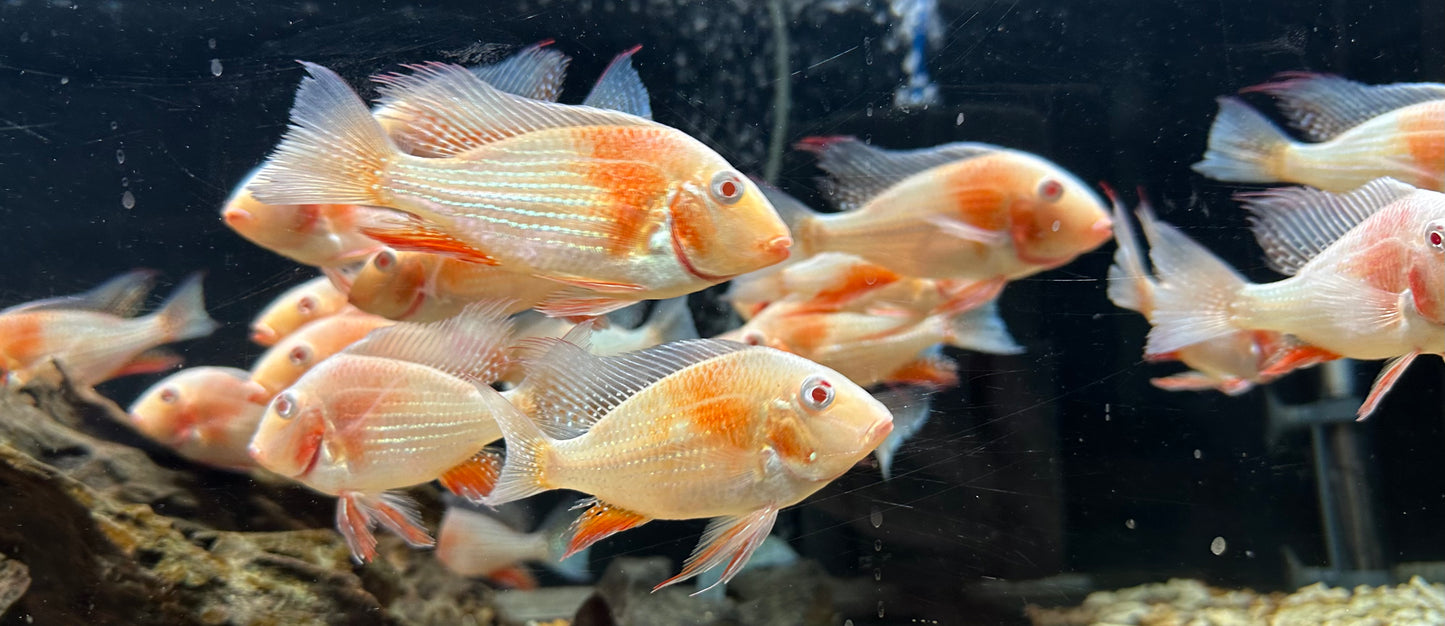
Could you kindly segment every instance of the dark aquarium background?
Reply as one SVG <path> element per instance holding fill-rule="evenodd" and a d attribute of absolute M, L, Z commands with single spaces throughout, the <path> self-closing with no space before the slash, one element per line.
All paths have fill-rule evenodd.
<path fill-rule="evenodd" d="M 737 165 L 822 208 L 812 156 L 790 149 L 793 141 L 812 135 L 855 135 L 891 149 L 980 140 L 1038 153 L 1092 183 L 1107 182 L 1132 204 L 1140 188 L 1162 215 L 1257 281 L 1272 278 L 1232 196 L 1241 186 L 1207 180 L 1188 169 L 1203 153 L 1217 98 L 1289 70 L 1325 71 L 1367 83 L 1445 81 L 1445 5 L 1437 1 L 938 1 L 937 40 L 924 46 L 924 67 L 938 92 L 929 106 L 900 107 L 895 100 L 912 40 L 884 2 L 606 0 L 447 2 L 144 2 L 129 0 L 5 0 L 0 15 L 0 305 L 79 291 L 131 267 L 155 268 L 170 282 L 203 269 L 211 314 L 225 325 L 211 337 L 178 346 L 190 364 L 247 366 L 262 350 L 245 340 L 250 317 L 282 290 L 315 274 L 239 238 L 218 219 L 221 204 L 237 182 L 266 156 L 284 130 L 302 59 L 327 65 L 367 90 L 366 76 L 418 61 L 482 61 L 545 38 L 573 58 L 563 102 L 577 102 L 614 54 L 641 43 L 634 62 L 651 93 L 654 117 L 701 139 Z M 1027 352 L 1010 358 L 950 351 L 961 362 L 964 385 L 935 398 L 933 420 L 899 452 L 891 482 L 862 466 L 781 517 L 776 533 L 835 576 L 864 579 L 865 597 L 848 597 L 841 614 L 855 624 L 990 623 L 1017 620 L 1021 603 L 1077 602 L 1084 592 L 1186 576 L 1224 587 L 1289 589 L 1321 579 L 1381 584 L 1413 564 L 1445 561 L 1445 370 L 1437 357 L 1418 359 L 1371 420 L 1292 428 L 1267 419 L 1268 403 L 1304 404 L 1320 397 L 1318 369 L 1239 396 L 1157 390 L 1148 381 L 1177 367 L 1141 361 L 1147 322 L 1109 303 L 1103 281 L 1114 246 L 1108 244 L 1065 267 L 1020 281 L 1003 292 L 1001 314 Z M 662 522 L 603 542 L 593 551 L 596 572 L 616 555 L 687 555 L 705 524 Z M 704 335 L 725 329 L 729 315 L 714 290 L 691 297 Z M 100 391 L 124 406 L 156 376 L 105 383 Z M 1367 390 L 1379 363 L 1353 365 L 1356 393 Z"/>

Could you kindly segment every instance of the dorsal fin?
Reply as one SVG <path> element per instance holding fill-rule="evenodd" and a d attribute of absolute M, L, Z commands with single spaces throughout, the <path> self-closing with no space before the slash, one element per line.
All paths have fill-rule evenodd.
<path fill-rule="evenodd" d="M 736 342 L 708 339 L 683 340 L 615 356 L 599 357 L 568 341 L 556 339 L 529 339 L 535 360 L 527 364 L 527 376 L 518 392 L 526 395 L 537 412 L 533 417 L 538 423 L 554 426 L 554 432 L 576 436 L 586 431 L 618 405 L 660 379 L 689 366 L 750 347 Z"/>
<path fill-rule="evenodd" d="M 1280 109 L 1291 124 L 1312 141 L 1324 141 L 1374 117 L 1403 107 L 1430 101 L 1445 99 L 1445 83 L 1400 83 L 1384 85 L 1367 85 L 1336 76 L 1303 72 L 1279 74 L 1274 81 L 1248 88 L 1241 91 L 1267 93 L 1279 99 Z"/>
<path fill-rule="evenodd" d="M 1327 248 L 1347 232 L 1385 206 L 1415 191 L 1413 187 L 1390 178 L 1381 178 L 1370 182 L 1349 193 L 1337 194 L 1306 187 L 1292 187 L 1240 194 L 1235 196 L 1251 214 L 1250 220 L 1253 233 L 1266 255 L 1267 262 L 1271 269 L 1292 276 L 1311 259 Z"/>
<path fill-rule="evenodd" d="M 504 315 L 511 301 L 483 300 L 470 304 L 454 317 L 430 323 L 399 323 L 373 331 L 360 341 L 344 349 L 345 353 L 394 359 L 429 366 L 457 377 L 482 384 L 493 383 L 505 366 L 506 354 L 512 335 L 512 324 Z"/>
<path fill-rule="evenodd" d="M 611 126 L 639 126 L 653 124 L 648 120 L 619 112 L 539 101 L 501 92 L 463 67 L 442 63 L 409 66 L 411 74 L 388 74 L 374 78 L 381 85 L 378 115 L 399 122 L 393 138 L 398 144 L 410 147 L 430 156 L 452 156 L 491 142 L 549 128 L 596 125 Z"/>
<path fill-rule="evenodd" d="M 817 154 L 817 166 L 832 177 L 824 183 L 824 191 L 841 210 L 850 210 L 862 205 L 882 191 L 908 177 L 928 169 L 949 163 L 1006 150 L 1002 147 L 981 143 L 959 142 L 915 150 L 887 150 L 870 146 L 853 137 L 809 137 L 800 141 L 795 148 Z"/>
<path fill-rule="evenodd" d="M 138 313 L 151 289 L 156 275 L 156 271 L 143 269 L 131 271 L 113 278 L 85 292 L 33 301 L 15 305 L 0 311 L 0 315 L 14 313 L 47 310 L 85 310 L 111 314 L 120 317 L 131 317 Z"/>
<path fill-rule="evenodd" d="M 547 40 L 526 47 L 509 57 L 493 64 L 475 66 L 469 69 L 474 74 L 500 91 L 536 100 L 555 102 L 560 95 L 571 58 L 559 51 L 548 47 L 553 41 Z"/>
<path fill-rule="evenodd" d="M 642 47 L 638 45 L 618 55 L 604 71 L 582 104 L 586 106 L 619 111 L 647 119 L 652 119 L 649 95 L 640 77 L 631 63 L 631 58 Z"/>

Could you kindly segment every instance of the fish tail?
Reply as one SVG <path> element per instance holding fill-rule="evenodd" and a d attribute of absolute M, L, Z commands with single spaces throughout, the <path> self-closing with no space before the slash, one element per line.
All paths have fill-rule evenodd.
<path fill-rule="evenodd" d="M 1006 325 L 999 315 L 997 300 L 994 299 L 972 309 L 947 317 L 945 328 L 945 343 L 954 347 L 992 354 L 1009 355 L 1022 353 L 1025 349 L 1016 342 L 1009 332 Z"/>
<path fill-rule="evenodd" d="M 207 313 L 205 309 L 201 273 L 195 273 L 186 278 L 176 289 L 160 310 L 155 315 L 161 326 L 168 341 L 177 341 L 207 336 L 219 326 Z"/>
<path fill-rule="evenodd" d="M 548 461 L 552 455 L 552 440 L 546 436 L 532 419 L 521 410 L 508 406 L 494 412 L 494 416 L 503 434 L 506 444 L 505 460 L 492 492 L 481 501 L 490 506 L 496 506 L 528 497 L 552 489 L 545 483 Z"/>
<path fill-rule="evenodd" d="M 387 206 L 385 178 L 389 161 L 399 154 L 382 127 L 372 116 L 364 103 L 341 77 L 323 66 L 302 62 L 310 75 L 301 81 L 291 113 L 291 125 L 273 154 L 255 175 L 250 187 L 253 196 L 261 202 L 276 205 L 311 204 L 351 204 Z"/>
<path fill-rule="evenodd" d="M 1157 220 L 1147 207 L 1141 207 L 1139 217 L 1150 248 L 1150 256 L 1158 280 L 1154 292 L 1154 310 L 1150 320 L 1153 325 L 1145 351 L 1146 357 L 1169 354 L 1188 346 L 1224 337 L 1243 329 L 1236 325 L 1234 310 L 1243 297 L 1242 291 L 1248 282 L 1221 259 L 1168 223 Z"/>
<path fill-rule="evenodd" d="M 1202 160 L 1191 167 L 1197 172 L 1215 180 L 1235 182 L 1281 182 L 1287 155 L 1294 143 L 1284 133 L 1261 114 L 1235 98 L 1218 98 L 1219 112 L 1210 130 L 1207 150 Z"/>
<path fill-rule="evenodd" d="M 1122 205 L 1111 192 L 1110 196 L 1113 203 L 1113 228 L 1117 248 L 1108 272 L 1107 287 L 1107 296 L 1116 306 L 1149 315 L 1152 308 L 1153 279 L 1147 272 L 1143 263 L 1144 253 Z"/>

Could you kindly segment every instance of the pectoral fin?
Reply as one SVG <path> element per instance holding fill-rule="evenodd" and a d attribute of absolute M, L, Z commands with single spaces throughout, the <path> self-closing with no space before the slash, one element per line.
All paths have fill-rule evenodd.
<path fill-rule="evenodd" d="M 746 515 L 718 518 L 712 521 L 704 533 L 702 540 L 688 560 L 680 573 L 654 587 L 653 592 L 726 563 L 726 568 L 718 582 L 693 594 L 701 593 L 714 586 L 727 583 L 744 567 L 752 554 L 768 536 L 776 521 L 778 508 L 767 507 Z"/>
<path fill-rule="evenodd" d="M 1378 407 L 1385 394 L 1389 391 L 1415 358 L 1421 354 L 1419 349 L 1391 360 L 1380 373 L 1374 382 L 1371 389 L 1364 402 L 1357 412 L 1357 421 L 1362 421 L 1368 418 Z"/>

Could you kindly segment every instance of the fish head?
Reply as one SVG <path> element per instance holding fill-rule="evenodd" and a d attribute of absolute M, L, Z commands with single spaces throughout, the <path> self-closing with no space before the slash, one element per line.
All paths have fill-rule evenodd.
<path fill-rule="evenodd" d="M 288 478 L 298 479 L 310 472 L 320 457 L 325 430 L 323 409 L 319 402 L 305 388 L 289 388 L 276 395 L 267 407 L 249 444 L 248 453 L 255 462 L 268 470 Z"/>
<path fill-rule="evenodd" d="M 769 201 L 753 182 L 723 162 L 710 164 L 697 169 L 673 194 L 669 212 L 674 251 L 682 265 L 693 275 L 707 283 L 718 283 L 739 275 L 779 263 L 787 259 L 793 241 L 788 229 Z"/>
<path fill-rule="evenodd" d="M 174 446 L 182 442 L 193 429 L 198 419 L 195 403 L 194 385 L 187 380 L 188 371 L 183 371 L 160 381 L 141 394 L 127 411 L 132 428 L 154 441 Z"/>
<path fill-rule="evenodd" d="M 1445 217 L 1439 217 L 1428 222 L 1418 236 L 1420 252 L 1416 254 L 1407 279 L 1414 307 L 1421 316 L 1432 323 L 1445 325 Z"/>
<path fill-rule="evenodd" d="M 427 292 L 431 267 L 440 261 L 440 257 L 423 253 L 397 252 L 390 249 L 383 249 L 374 255 L 356 275 L 349 291 L 349 302 L 363 311 L 392 319 L 405 319 L 419 307 Z"/>
<path fill-rule="evenodd" d="M 252 324 L 251 340 L 259 345 L 271 346 L 308 323 L 339 312 L 346 304 L 346 296 L 339 291 L 324 277 L 320 277 L 286 292 L 262 311 Z"/>
<path fill-rule="evenodd" d="M 292 335 L 273 346 L 261 356 L 253 367 L 251 379 L 273 394 L 278 393 L 295 382 L 324 356 L 320 354 L 316 347 L 306 336 Z"/>
<path fill-rule="evenodd" d="M 828 482 L 844 473 L 883 442 L 893 428 L 892 415 L 884 405 L 853 382 L 836 371 L 787 353 L 786 376 L 777 376 L 779 394 L 769 415 L 765 436 L 768 444 L 777 454 L 782 467 L 793 477 L 809 482 Z"/>
<path fill-rule="evenodd" d="M 1014 192 L 1010 212 L 1011 234 L 1015 249 L 1020 259 L 1027 263 L 1051 268 L 1063 265 L 1079 255 L 1101 245 L 1113 236 L 1113 223 L 1106 204 L 1091 188 L 1069 172 L 1051 163 L 1030 155 L 1027 163 L 1015 170 Z"/>

